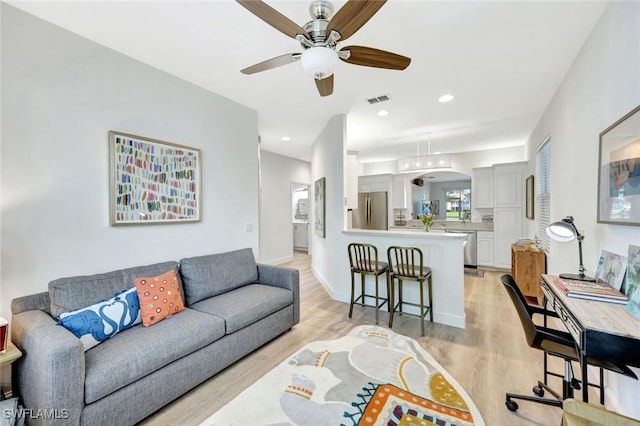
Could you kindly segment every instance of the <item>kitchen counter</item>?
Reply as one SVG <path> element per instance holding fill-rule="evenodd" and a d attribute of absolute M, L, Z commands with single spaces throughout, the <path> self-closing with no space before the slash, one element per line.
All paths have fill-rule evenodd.
<path fill-rule="evenodd" d="M 422 228 L 414 230 L 408 229 L 401 230 L 375 230 L 353 229 L 342 231 L 346 238 L 347 243 L 356 242 L 372 244 L 377 247 L 379 261 L 387 262 L 387 249 L 391 246 L 407 246 L 420 248 L 423 253 L 425 266 L 429 266 L 432 271 L 434 322 L 440 323 L 461 328 L 465 328 L 464 295 L 464 246 L 467 236 L 460 234 L 452 234 L 441 232 L 425 232 Z M 419 286 L 406 283 L 403 292 L 404 299 L 408 301 L 419 301 Z M 412 307 L 406 306 L 407 311 L 413 311 Z"/>
<path fill-rule="evenodd" d="M 425 232 L 423 228 L 418 229 L 416 228 L 401 228 L 395 229 L 390 226 L 390 230 L 351 229 L 343 232 L 346 234 L 361 235 L 369 235 L 390 236 L 402 238 L 418 238 L 441 239 L 449 240 L 450 239 L 456 239 L 465 240 L 464 236 L 460 234 L 449 233 L 441 232 L 444 230 L 437 230 Z"/>
<path fill-rule="evenodd" d="M 431 230 L 469 231 L 493 231 L 493 223 L 474 222 L 464 221 L 441 221 L 438 220 L 433 223 Z M 406 226 L 398 226 L 394 225 L 388 227 L 391 230 L 418 230 L 423 231 L 424 227 L 421 221 L 416 219 L 408 220 Z"/>

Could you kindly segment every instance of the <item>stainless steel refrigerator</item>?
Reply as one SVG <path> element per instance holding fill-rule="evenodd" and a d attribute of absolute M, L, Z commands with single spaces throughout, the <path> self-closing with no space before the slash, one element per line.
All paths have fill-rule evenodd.
<path fill-rule="evenodd" d="M 371 192 L 367 193 L 358 193 L 358 209 L 354 209 L 352 213 L 352 227 L 359 229 L 369 229 L 388 230 L 388 209 L 387 192 Z"/>

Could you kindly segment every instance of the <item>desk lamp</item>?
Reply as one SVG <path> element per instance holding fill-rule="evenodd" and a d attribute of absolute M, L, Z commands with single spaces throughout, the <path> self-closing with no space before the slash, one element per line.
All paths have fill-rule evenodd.
<path fill-rule="evenodd" d="M 547 235 L 552 239 L 559 242 L 570 242 L 577 238 L 579 251 L 579 263 L 578 274 L 560 274 L 559 277 L 568 279 L 584 281 L 597 281 L 593 278 L 585 275 L 585 269 L 583 265 L 582 242 L 584 239 L 584 235 L 579 232 L 574 223 L 574 219 L 572 216 L 568 216 L 561 221 L 550 224 L 546 229 Z"/>

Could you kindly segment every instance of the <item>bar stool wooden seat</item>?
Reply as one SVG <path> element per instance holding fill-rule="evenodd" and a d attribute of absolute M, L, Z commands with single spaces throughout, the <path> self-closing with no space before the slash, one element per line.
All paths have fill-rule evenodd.
<path fill-rule="evenodd" d="M 388 298 L 389 292 L 388 273 L 385 282 L 386 291 L 385 297 L 380 296 L 379 280 L 379 276 L 388 272 L 388 264 L 378 260 L 378 250 L 374 245 L 361 243 L 349 243 L 348 249 L 351 277 L 351 293 L 349 315 L 351 319 L 354 305 L 355 304 L 365 307 L 374 307 L 376 311 L 376 326 L 379 322 L 379 309 L 386 303 L 390 307 Z M 367 294 L 365 290 L 365 277 L 368 275 L 375 277 L 375 294 Z M 359 296 L 355 298 L 355 273 L 360 274 L 361 287 Z M 368 303 L 366 298 L 375 299 L 374 304 Z"/>
<path fill-rule="evenodd" d="M 425 318 L 428 312 L 433 323 L 432 276 L 431 269 L 423 264 L 423 252 L 418 247 L 410 247 L 390 246 L 387 251 L 387 256 L 389 264 L 390 283 L 389 284 L 390 291 L 389 292 L 391 311 L 389 321 L 389 327 L 392 328 L 394 313 L 420 318 L 421 320 L 421 332 L 423 337 L 425 334 Z M 415 281 L 419 283 L 419 303 L 409 302 L 403 300 L 403 281 Z M 416 314 L 404 312 L 403 305 L 407 305 L 420 308 L 420 314 Z M 398 284 L 398 303 L 395 305 L 395 287 L 396 279 Z M 428 304 L 425 304 L 424 289 L 426 283 L 428 298 Z"/>

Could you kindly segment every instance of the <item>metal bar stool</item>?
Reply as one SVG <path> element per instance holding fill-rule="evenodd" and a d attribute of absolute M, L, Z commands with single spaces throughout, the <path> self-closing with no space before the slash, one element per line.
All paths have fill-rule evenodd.
<path fill-rule="evenodd" d="M 386 303 L 388 307 L 390 306 L 388 297 L 389 293 L 388 273 L 386 281 L 386 297 L 381 297 L 379 290 L 379 276 L 388 272 L 388 263 L 378 261 L 378 252 L 376 247 L 370 244 L 358 243 L 350 243 L 348 246 L 351 276 L 351 293 L 349 315 L 351 319 L 354 305 L 355 304 L 365 307 L 374 307 L 376 310 L 376 326 L 379 322 L 379 309 Z M 365 289 L 365 276 L 370 275 L 375 276 L 375 295 L 366 294 Z M 359 296 L 355 299 L 355 274 L 360 273 L 361 283 L 361 291 Z M 375 299 L 375 304 L 367 304 L 366 297 Z"/>
<path fill-rule="evenodd" d="M 423 337 L 425 334 L 425 317 L 428 312 L 433 323 L 432 294 L 432 273 L 429 267 L 424 266 L 423 259 L 423 253 L 419 248 L 413 247 L 408 247 L 390 246 L 387 251 L 390 278 L 389 293 L 391 309 L 389 321 L 389 327 L 392 328 L 394 313 L 398 313 L 419 318 L 421 319 L 421 332 Z M 403 280 L 415 281 L 419 283 L 420 298 L 419 303 L 416 303 L 403 301 Z M 407 313 L 403 311 L 403 304 L 420 308 L 420 314 Z M 395 280 L 398 280 L 398 303 L 394 305 L 395 299 Z M 428 296 L 428 305 L 425 305 L 424 292 L 424 285 L 426 281 Z"/>

